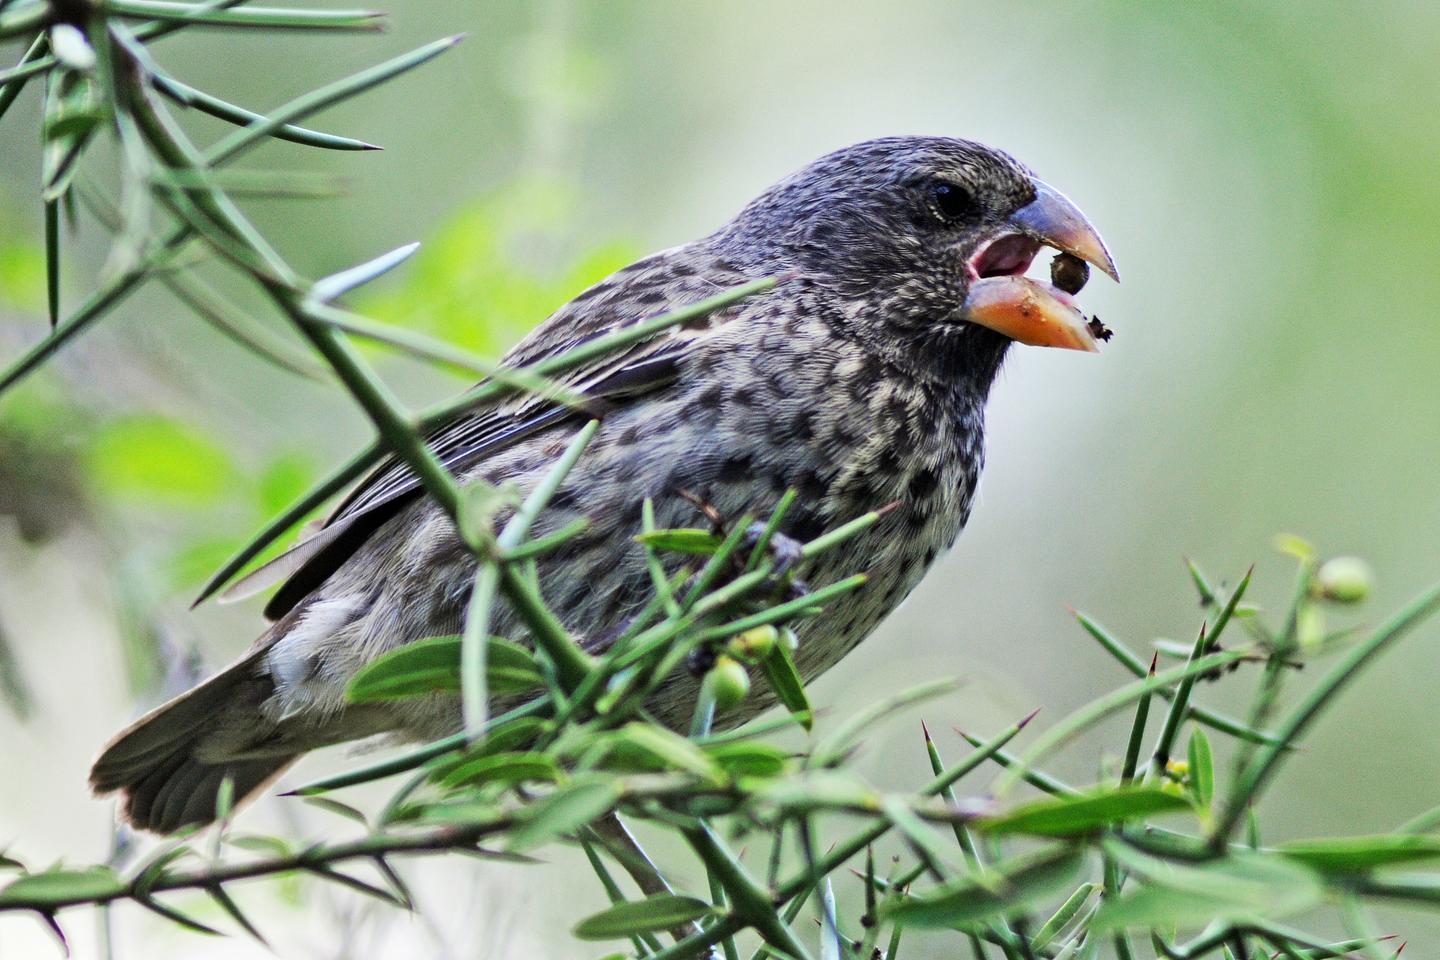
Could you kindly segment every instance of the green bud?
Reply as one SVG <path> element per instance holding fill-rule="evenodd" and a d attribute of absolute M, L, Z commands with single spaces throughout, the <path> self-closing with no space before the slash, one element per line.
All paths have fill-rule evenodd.
<path fill-rule="evenodd" d="M 764 659 L 771 652 L 780 633 L 773 625 L 764 625 L 746 631 L 731 638 L 726 645 L 726 652 L 731 656 L 745 663 L 753 663 Z"/>
<path fill-rule="evenodd" d="M 793 629 L 786 627 L 781 629 L 779 638 L 781 644 L 789 652 L 793 654 L 798 648 L 799 644 L 799 640 L 798 636 Z"/>
<path fill-rule="evenodd" d="M 1359 557 L 1341 556 L 1326 561 L 1319 569 L 1314 580 L 1319 593 L 1323 598 L 1337 603 L 1348 604 L 1362 602 L 1368 598 L 1373 586 L 1373 578 L 1369 565 Z"/>
<path fill-rule="evenodd" d="M 722 654 L 705 676 L 703 683 L 703 691 L 714 699 L 717 712 L 729 711 L 745 700 L 750 688 L 750 679 L 746 668 L 732 657 Z"/>
<path fill-rule="evenodd" d="M 1312 562 L 1315 557 L 1315 549 L 1309 542 L 1297 536 L 1289 534 L 1280 534 L 1275 537 L 1274 542 L 1276 549 L 1283 553 L 1288 554 L 1306 563 Z"/>
<path fill-rule="evenodd" d="M 1326 634 L 1326 621 L 1323 609 L 1317 605 L 1306 602 L 1301 605 L 1296 617 L 1296 639 L 1299 646 L 1306 650 L 1315 648 L 1323 642 Z"/>

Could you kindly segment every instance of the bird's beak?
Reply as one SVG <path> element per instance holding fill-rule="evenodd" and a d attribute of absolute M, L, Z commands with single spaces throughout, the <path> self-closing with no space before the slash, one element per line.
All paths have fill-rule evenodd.
<path fill-rule="evenodd" d="M 1072 296 L 1054 285 L 1022 276 L 1042 244 L 1094 265 L 1118 282 L 1118 270 L 1098 231 L 1067 197 L 1037 178 L 1035 199 L 1009 217 L 1010 229 L 983 246 L 969 261 L 972 278 L 963 310 L 963 318 L 1022 343 L 1095 352 L 1099 349 L 1094 331 L 1099 327 L 1088 320 Z"/>

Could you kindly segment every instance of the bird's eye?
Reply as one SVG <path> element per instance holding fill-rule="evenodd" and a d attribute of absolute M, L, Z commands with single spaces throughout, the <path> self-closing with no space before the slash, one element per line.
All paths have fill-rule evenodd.
<path fill-rule="evenodd" d="M 977 203 L 973 194 L 963 187 L 952 183 L 938 183 L 932 189 L 932 195 L 935 208 L 945 220 L 959 220 L 974 214 L 977 209 Z"/>

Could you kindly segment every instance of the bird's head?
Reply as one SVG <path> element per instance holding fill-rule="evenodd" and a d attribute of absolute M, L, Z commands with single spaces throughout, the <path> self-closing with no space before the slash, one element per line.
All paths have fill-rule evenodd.
<path fill-rule="evenodd" d="M 891 352 L 922 353 L 948 367 L 997 366 L 1011 341 L 1094 351 L 1097 347 L 1092 329 L 1071 295 L 1084 282 L 1082 269 L 1057 285 L 1023 276 L 1046 246 L 1093 265 L 1118 281 L 1115 265 L 1098 232 L 1065 196 L 1039 179 L 1007 153 L 970 141 L 938 137 L 893 137 L 860 143 L 824 156 L 771 188 L 746 207 L 720 235 L 726 246 L 777 272 L 791 269 L 837 295 L 829 306 L 844 313 L 839 322 Z"/>

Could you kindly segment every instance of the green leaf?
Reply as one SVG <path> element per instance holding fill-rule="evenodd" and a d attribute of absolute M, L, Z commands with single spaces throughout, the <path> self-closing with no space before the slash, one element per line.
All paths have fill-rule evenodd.
<path fill-rule="evenodd" d="M 1106 842 L 1105 851 L 1142 881 L 1132 885 L 1129 893 L 1120 899 L 1107 899 L 1092 923 L 1100 932 L 1128 927 L 1199 927 L 1215 922 L 1247 923 L 1301 913 L 1321 903 L 1324 891 L 1318 874 L 1301 864 L 1280 856 L 1235 851 L 1225 857 L 1199 864 L 1184 864 L 1145 855 L 1120 842 Z"/>
<path fill-rule="evenodd" d="M 73 73 L 60 75 L 52 74 L 47 78 L 45 103 L 44 134 L 45 147 L 42 154 L 42 196 L 47 202 L 58 200 L 69 188 L 78 167 L 78 161 L 92 133 L 107 116 L 97 88 L 87 77 Z"/>
<path fill-rule="evenodd" d="M 438 693 L 454 693 L 460 690 L 460 636 L 446 636 L 425 639 L 404 645 L 368 665 L 358 672 L 347 688 L 347 698 L 354 703 L 379 702 L 416 698 Z M 487 661 L 488 686 L 492 693 L 524 693 L 543 686 L 543 678 L 533 657 L 524 647 L 499 637 L 491 637 L 489 643 Z"/>
<path fill-rule="evenodd" d="M 58 115 L 46 125 L 46 137 L 53 140 L 78 139 L 88 136 L 97 127 L 108 121 L 109 117 L 108 112 L 98 105 L 79 107 L 69 112 Z"/>
<path fill-rule="evenodd" d="M 412 51 L 305 94 L 273 110 L 263 119 L 248 124 L 210 147 L 203 156 L 205 166 L 217 166 L 233 158 L 275 132 L 326 107 L 362 93 L 443 53 L 460 41 L 461 37 L 449 37 L 423 46 Z"/>
<path fill-rule="evenodd" d="M 614 788 L 609 782 L 585 779 L 560 789 L 522 812 L 526 821 L 513 833 L 506 848 L 511 851 L 523 851 L 543 845 L 564 834 L 572 833 L 608 813 L 614 806 L 618 798 Z"/>
<path fill-rule="evenodd" d="M 58 200 L 49 199 L 44 202 L 44 232 L 46 255 L 47 303 L 49 323 L 52 329 L 58 324 L 61 310 L 61 252 L 60 205 Z"/>
<path fill-rule="evenodd" d="M 627 761 L 641 769 L 678 770 L 691 773 L 708 781 L 719 783 L 725 779 L 724 770 L 713 758 L 693 742 L 667 729 L 638 722 L 633 722 L 626 725 L 612 735 L 609 757 L 620 760 L 623 766 Z"/>
<path fill-rule="evenodd" d="M 1440 858 L 1440 836 L 1390 834 L 1293 841 L 1281 844 L 1277 849 L 1280 854 L 1326 873 L 1352 873 L 1392 865 Z"/>
<path fill-rule="evenodd" d="M 1098 886 L 1095 882 L 1084 882 L 1075 891 L 1056 911 L 1045 923 L 1035 935 L 1032 941 L 1032 950 L 1038 952 L 1049 946 L 1075 917 Z"/>
<path fill-rule="evenodd" d="M 904 900 L 884 911 L 897 926 L 952 928 L 962 924 L 980 923 L 1025 912 L 1033 905 L 1053 896 L 1070 887 L 1079 872 L 1084 856 L 1083 851 L 1067 845 L 1046 848 L 1002 862 L 983 874 L 954 881 L 924 895 Z"/>
<path fill-rule="evenodd" d="M 358 265 L 328 276 L 314 283 L 310 292 L 316 299 L 326 302 L 332 301 L 390 271 L 411 257 L 420 247 L 420 243 L 412 242 Z"/>
<path fill-rule="evenodd" d="M 81 870 L 58 869 L 25 875 L 13 881 L 0 890 L 0 905 L 21 904 L 39 909 L 62 906 L 73 902 L 109 899 L 122 894 L 127 888 L 123 880 L 109 867 L 97 866 Z"/>
<path fill-rule="evenodd" d="M 649 531 L 635 537 L 636 541 L 655 550 L 688 554 L 710 555 L 715 553 L 724 542 L 724 538 L 707 530 L 690 528 L 678 528 Z"/>
<path fill-rule="evenodd" d="M 354 807 L 324 796 L 309 796 L 301 799 L 307 804 L 353 821 L 364 827 L 369 827 L 368 820 L 364 813 Z"/>
<path fill-rule="evenodd" d="M 792 768 L 790 755 L 786 751 L 765 743 L 739 742 L 725 742 L 704 747 L 705 752 L 731 777 L 773 778 L 784 774 Z"/>
<path fill-rule="evenodd" d="M 845 806 L 874 809 L 880 802 L 874 789 L 850 772 L 822 771 L 772 781 L 754 786 L 753 798 L 788 811 L 804 813 L 819 807 Z"/>
<path fill-rule="evenodd" d="M 277 29 L 342 29 L 377 30 L 382 27 L 382 14 L 360 10 L 287 9 L 252 7 L 232 9 L 211 4 L 180 3 L 169 0 L 108 0 L 108 6 L 122 16 L 150 20 L 163 20 L 223 27 L 255 27 Z"/>
<path fill-rule="evenodd" d="M 234 800 L 234 777 L 227 773 L 222 780 L 216 796 L 215 805 L 215 821 L 223 823 L 228 820 L 233 810 Z"/>
<path fill-rule="evenodd" d="M 163 73 L 155 72 L 151 78 L 157 90 L 183 106 L 193 108 L 228 122 L 243 126 L 265 119 L 262 115 L 227 102 L 181 82 Z M 271 134 L 276 138 L 326 149 L 345 150 L 373 150 L 379 148 L 372 144 L 350 138 L 332 135 L 292 125 L 284 125 Z"/>
<path fill-rule="evenodd" d="M 1203 807 L 1208 808 L 1213 801 L 1215 786 L 1212 749 L 1208 739 L 1202 730 L 1196 728 L 1192 732 L 1188 747 L 1189 774 L 1191 781 L 1191 787 L 1196 799 Z"/>
<path fill-rule="evenodd" d="M 206 891 L 214 902 L 251 936 L 264 947 L 269 948 L 269 944 L 256 926 L 240 908 L 221 884 L 210 887 Z"/>
<path fill-rule="evenodd" d="M 549 728 L 549 722 L 533 716 L 523 716 L 492 728 L 483 740 L 474 743 L 458 754 L 451 752 L 431 761 L 429 777 L 431 782 L 442 783 L 455 769 L 477 759 L 507 752 L 523 752 L 537 740 L 541 733 Z"/>
<path fill-rule="evenodd" d="M 533 752 L 500 752 L 475 758 L 453 765 L 438 781 L 442 787 L 478 786 L 489 783 L 502 783 L 508 785 L 531 781 L 556 782 L 562 777 L 562 770 L 552 758 L 544 754 Z"/>
<path fill-rule="evenodd" d="M 143 907 L 182 927 L 198 933 L 214 936 L 222 936 L 221 932 L 198 921 L 178 910 L 148 896 L 137 896 L 135 901 Z"/>
<path fill-rule="evenodd" d="M 807 732 L 813 728 L 813 713 L 804 686 L 793 659 L 783 643 L 777 643 L 762 664 L 766 678 L 780 702 Z"/>
<path fill-rule="evenodd" d="M 978 819 L 974 825 L 977 829 L 996 834 L 1024 834 L 1055 837 L 1077 837 L 1095 833 L 1115 823 L 1189 808 L 1189 802 L 1183 797 L 1167 793 L 1158 788 L 1125 786 L 1082 794 L 1077 796 L 1049 797 L 1031 802 L 994 817 Z"/>
<path fill-rule="evenodd" d="M 584 940 L 600 940 L 621 939 L 637 934 L 671 929 L 714 914 L 717 908 L 698 898 L 666 894 L 658 894 L 642 900 L 618 903 L 579 922 L 573 929 L 575 937 Z"/>
<path fill-rule="evenodd" d="M 292 856 L 294 852 L 292 845 L 279 837 L 264 835 L 232 835 L 226 837 L 225 842 L 230 846 L 271 857 L 282 858 Z"/>

